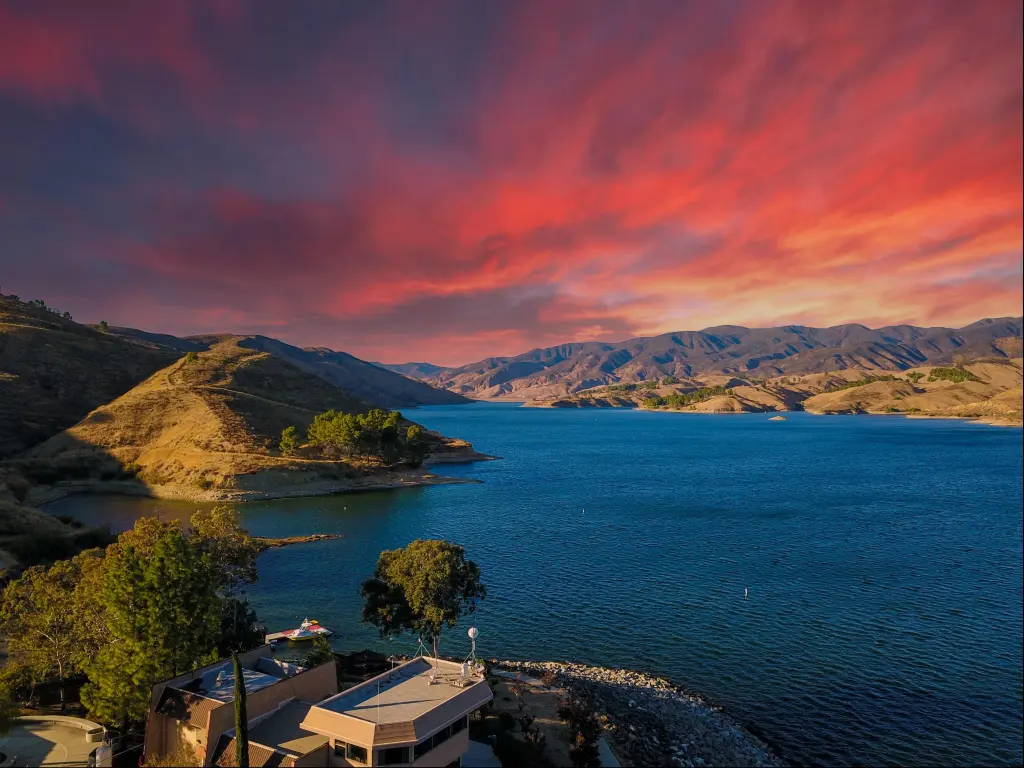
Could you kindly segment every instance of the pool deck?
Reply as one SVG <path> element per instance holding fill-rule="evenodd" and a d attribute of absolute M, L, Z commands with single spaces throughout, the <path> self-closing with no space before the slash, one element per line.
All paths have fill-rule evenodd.
<path fill-rule="evenodd" d="M 14 765 L 23 766 L 30 765 L 49 766 L 87 766 L 89 755 L 101 744 L 86 742 L 86 731 L 77 727 L 56 722 L 18 721 L 7 735 L 0 738 L 0 751 L 6 757 L 0 766 Z"/>

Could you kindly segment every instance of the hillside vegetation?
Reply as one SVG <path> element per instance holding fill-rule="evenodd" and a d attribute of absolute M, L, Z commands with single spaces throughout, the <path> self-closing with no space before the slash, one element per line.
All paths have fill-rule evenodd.
<path fill-rule="evenodd" d="M 230 337 L 215 343 L 204 352 L 191 352 L 111 402 L 92 411 L 77 424 L 32 449 L 17 467 L 38 483 L 77 477 L 83 483 L 105 482 L 123 490 L 177 498 L 216 499 L 319 493 L 378 482 L 423 482 L 423 473 L 410 469 L 391 470 L 363 457 L 324 458 L 319 451 L 300 444 L 283 456 L 281 448 L 282 433 L 290 427 L 303 437 L 316 415 L 327 411 L 366 412 L 369 404 L 271 354 L 243 346 L 246 337 Z M 444 456 L 472 456 L 470 445 L 424 432 L 430 453 Z"/>
<path fill-rule="evenodd" d="M 911 415 L 983 418 L 994 423 L 1021 424 L 1021 359 L 970 363 L 952 367 L 919 366 L 897 374 L 874 375 L 851 369 L 836 372 L 766 378 L 714 375 L 592 388 L 568 397 L 529 401 L 527 405 L 541 407 L 635 407 L 653 410 L 713 413 L 739 413 L 781 411 L 800 409 L 823 414 L 860 413 L 901 413 Z"/>
<path fill-rule="evenodd" d="M 496 357 L 429 375 L 420 366 L 404 368 L 411 375 L 419 375 L 430 384 L 471 397 L 516 400 L 547 400 L 570 397 L 600 386 L 657 382 L 667 377 L 683 380 L 717 375 L 752 376 L 760 379 L 851 370 L 880 374 L 895 373 L 923 365 L 946 366 L 978 359 L 1007 359 L 1020 356 L 1021 318 L 986 319 L 960 329 L 918 327 L 906 325 L 872 329 L 857 324 L 822 328 L 795 326 L 755 329 L 727 325 L 696 332 L 679 332 L 612 343 L 597 342 L 575 343 L 534 350 L 514 357 Z"/>
<path fill-rule="evenodd" d="M 7 296 L 0 296 L 0 457 L 14 455 L 73 425 L 94 409 L 118 397 L 179 356 L 174 351 L 113 336 L 74 322 L 69 316 Z"/>

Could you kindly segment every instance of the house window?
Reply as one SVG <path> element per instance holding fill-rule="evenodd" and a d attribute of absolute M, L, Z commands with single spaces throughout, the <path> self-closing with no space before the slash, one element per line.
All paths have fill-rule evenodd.
<path fill-rule="evenodd" d="M 451 731 L 452 735 L 453 735 L 465 729 L 468 725 L 468 716 L 463 716 L 463 717 L 451 724 Z"/>
<path fill-rule="evenodd" d="M 341 757 L 345 757 L 347 744 L 337 739 L 334 743 L 334 755 Z"/>
<path fill-rule="evenodd" d="M 352 744 L 348 744 L 346 757 L 350 760 L 365 764 L 368 762 L 368 754 L 366 748 Z"/>
<path fill-rule="evenodd" d="M 416 744 L 414 748 L 414 760 L 417 760 L 424 755 L 431 751 L 432 747 L 432 738 L 428 738 Z"/>
<path fill-rule="evenodd" d="M 434 748 L 446 741 L 451 735 L 451 726 L 447 726 L 433 735 L 431 740 Z"/>
<path fill-rule="evenodd" d="M 378 751 L 378 765 L 390 765 L 405 764 L 409 762 L 408 757 L 408 747 L 394 747 Z"/>

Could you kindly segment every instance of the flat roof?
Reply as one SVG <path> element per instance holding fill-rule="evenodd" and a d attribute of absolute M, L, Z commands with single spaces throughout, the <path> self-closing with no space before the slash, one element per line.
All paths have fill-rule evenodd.
<path fill-rule="evenodd" d="M 258 724 L 249 731 L 250 742 L 265 746 L 292 757 L 300 757 L 328 743 L 328 738 L 299 727 L 313 704 L 293 700 L 269 717 Z"/>
<path fill-rule="evenodd" d="M 227 662 L 219 667 L 215 667 L 204 673 L 199 694 L 209 698 L 226 703 L 233 701 L 235 680 L 232 662 Z M 283 678 L 245 667 L 244 666 L 242 670 L 246 693 L 250 693 L 275 684 Z"/>
<path fill-rule="evenodd" d="M 358 718 L 373 723 L 385 724 L 411 722 L 431 710 L 465 692 L 470 685 L 461 685 L 461 665 L 443 661 L 437 662 L 437 683 L 432 683 L 430 679 L 434 666 L 422 656 L 353 688 L 338 694 L 316 705 L 320 708 Z M 482 678 L 470 677 L 467 682 L 471 684 L 482 682 Z"/>

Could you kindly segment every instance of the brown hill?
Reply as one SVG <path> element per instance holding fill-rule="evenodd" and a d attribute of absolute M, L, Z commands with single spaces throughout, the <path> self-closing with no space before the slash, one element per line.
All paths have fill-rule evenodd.
<path fill-rule="evenodd" d="M 142 343 L 174 349 L 182 353 L 205 350 L 227 339 L 237 339 L 240 345 L 269 353 L 344 390 L 354 396 L 385 407 L 409 407 L 421 405 L 459 404 L 468 403 L 468 398 L 451 391 L 436 388 L 384 366 L 364 361 L 349 354 L 325 348 L 299 348 L 269 337 L 254 335 L 241 336 L 230 334 L 201 335 L 181 338 L 166 334 L 156 334 L 129 328 L 110 328 L 111 333 Z"/>
<path fill-rule="evenodd" d="M 868 372 L 853 369 L 805 375 L 790 375 L 765 379 L 714 374 L 668 383 L 652 382 L 598 387 L 566 397 L 528 401 L 526 405 L 539 407 L 640 407 L 696 413 L 745 413 L 804 409 L 816 413 L 898 413 L 937 416 L 972 417 L 1012 424 L 1020 423 L 1021 359 L 977 362 L 955 367 L 922 366 L 894 374 L 880 371 Z"/>
<path fill-rule="evenodd" d="M 58 467 L 62 479 L 77 473 L 81 484 L 96 486 L 97 480 L 115 484 L 112 489 L 170 497 L 200 499 L 231 499 L 323 493 L 370 484 L 430 482 L 433 477 L 421 470 L 385 471 L 363 462 L 326 460 L 309 455 L 283 456 L 278 448 L 282 429 L 294 425 L 303 435 L 315 414 L 331 409 L 352 412 L 368 410 L 369 404 L 269 353 L 245 347 L 245 336 L 216 342 L 209 349 L 164 368 L 117 399 L 96 409 L 76 425 L 31 450 L 19 466 L 29 474 Z M 442 458 L 474 456 L 469 444 L 432 435 L 432 453 Z"/>
<path fill-rule="evenodd" d="M 140 344 L 87 327 L 42 306 L 0 296 L 0 457 L 13 455 L 74 424 L 95 408 L 116 398 L 179 356 L 173 350 Z"/>
<path fill-rule="evenodd" d="M 846 370 L 875 371 L 902 371 L 921 365 L 938 365 L 982 358 L 1006 359 L 1021 343 L 1021 317 L 983 320 L 960 329 L 891 326 L 872 330 L 861 325 L 845 325 L 822 329 L 795 325 L 760 330 L 727 325 L 696 332 L 681 332 L 615 343 L 585 342 L 540 349 L 513 357 L 491 358 L 458 368 L 446 369 L 428 382 L 470 397 L 528 400 L 563 398 L 601 385 L 649 381 L 671 375 L 682 380 L 716 373 L 771 378 L 789 374 L 805 374 Z"/>
<path fill-rule="evenodd" d="M 906 372 L 896 381 L 877 381 L 865 385 L 814 395 L 803 402 L 804 409 L 817 413 L 898 413 L 934 416 L 974 417 L 1009 423 L 1021 423 L 1020 393 L 1022 382 L 1022 359 L 1013 360 L 967 364 L 961 368 L 948 368 L 929 366 L 918 367 Z"/>

